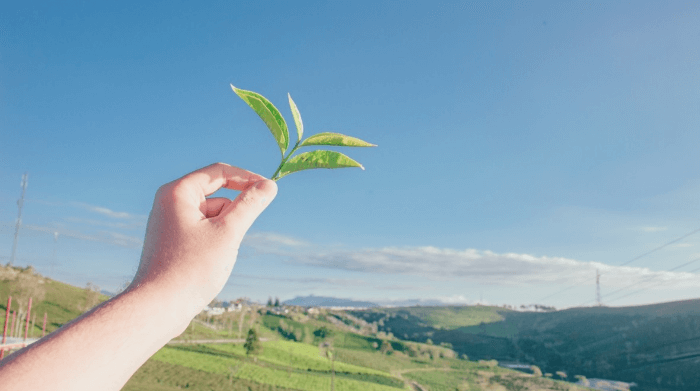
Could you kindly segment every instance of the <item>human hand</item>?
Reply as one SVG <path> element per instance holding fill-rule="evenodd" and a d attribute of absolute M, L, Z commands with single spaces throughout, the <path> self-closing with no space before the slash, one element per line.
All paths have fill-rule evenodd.
<path fill-rule="evenodd" d="M 230 275 L 235 263 L 241 241 L 254 221 L 276 196 L 277 187 L 275 182 L 254 173 L 222 163 L 216 163 L 191 173 L 179 179 L 164 185 L 157 192 L 152 210 L 149 218 L 143 252 L 137 274 L 128 289 L 134 289 L 146 285 L 154 286 L 182 300 L 183 309 L 190 318 L 196 315 L 220 292 Z M 222 187 L 242 191 L 234 200 L 223 198 L 205 198 Z"/>

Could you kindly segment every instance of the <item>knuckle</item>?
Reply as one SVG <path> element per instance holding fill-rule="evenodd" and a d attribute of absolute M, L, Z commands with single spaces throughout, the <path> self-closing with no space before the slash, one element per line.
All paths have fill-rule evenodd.
<path fill-rule="evenodd" d="M 156 194 L 158 199 L 171 200 L 179 198 L 184 192 L 184 187 L 181 181 L 175 181 L 163 185 L 159 188 Z"/>

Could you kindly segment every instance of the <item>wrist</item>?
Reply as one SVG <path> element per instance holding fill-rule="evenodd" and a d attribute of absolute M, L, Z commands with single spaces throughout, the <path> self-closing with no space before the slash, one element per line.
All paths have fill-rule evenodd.
<path fill-rule="evenodd" d="M 189 295 L 183 290 L 173 289 L 162 284 L 148 283 L 138 283 L 128 287 L 125 291 L 119 294 L 115 299 L 123 300 L 129 303 L 139 306 L 149 313 L 152 314 L 158 325 L 164 333 L 165 343 L 181 334 L 187 327 L 194 316 L 197 315 L 206 304 L 199 306 L 199 302 L 193 295 Z"/>

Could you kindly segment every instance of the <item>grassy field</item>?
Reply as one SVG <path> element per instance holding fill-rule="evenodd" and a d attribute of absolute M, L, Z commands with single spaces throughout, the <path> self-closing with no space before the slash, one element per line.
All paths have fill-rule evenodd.
<path fill-rule="evenodd" d="M 423 390 L 563 390 L 562 384 L 577 389 L 570 384 L 539 378 L 477 362 L 457 359 L 450 347 L 400 340 L 362 320 L 341 312 L 324 311 L 314 317 L 294 308 L 286 315 L 274 314 L 264 308 L 249 308 L 244 314 L 233 312 L 214 317 L 200 314 L 176 340 L 184 342 L 163 347 L 136 372 L 122 390 L 129 391 L 219 390 L 276 391 L 299 390 L 329 390 L 333 380 L 335 390 L 381 391 L 414 390 L 421 386 Z M 42 320 L 44 311 L 48 314 L 47 332 L 52 332 L 108 297 L 40 276 L 29 269 L 0 267 L 0 299 L 10 294 L 17 298 L 24 288 L 18 286 L 18 281 L 30 282 L 34 290 L 33 312 Z M 434 330 L 428 323 L 445 331 L 461 325 L 496 319 L 499 313 L 486 307 L 471 315 L 461 310 L 448 308 L 431 315 L 425 309 L 392 310 L 388 313 L 378 315 L 389 325 L 399 321 L 414 320 L 422 327 Z M 260 336 L 269 340 L 262 343 L 264 350 L 255 356 L 247 356 L 241 342 L 195 344 L 187 341 L 233 339 L 246 334 L 250 327 L 257 329 Z M 319 346 L 322 341 L 334 345 L 335 359 L 332 370 L 330 359 L 322 356 Z M 40 335 L 41 320 L 33 328 L 34 335 Z M 13 309 L 17 309 L 17 300 L 13 300 Z M 2 310 L 6 301 L 0 300 Z"/>
<path fill-rule="evenodd" d="M 258 383 L 264 383 L 277 387 L 307 390 L 330 390 L 331 376 L 330 360 L 319 357 L 318 347 L 297 343 L 278 341 L 263 342 L 263 353 L 255 357 L 246 357 L 242 346 L 229 344 L 188 346 L 167 346 L 156 353 L 151 360 L 185 367 L 196 370 L 215 374 L 231 376 L 236 379 L 243 379 Z M 394 391 L 405 388 L 400 380 L 392 379 L 391 375 L 375 369 L 339 362 L 336 365 L 335 384 L 338 390 Z M 291 346 L 291 355 L 288 351 Z"/>
<path fill-rule="evenodd" d="M 285 341 L 271 341 L 263 343 L 263 352 L 256 357 L 247 357 L 241 344 L 216 344 L 177 346 L 166 346 L 158 352 L 136 373 L 123 390 L 134 391 L 145 389 L 160 390 L 173 390 L 182 388 L 208 390 L 230 389 L 237 390 L 301 390 L 318 391 L 329 390 L 331 386 L 330 362 L 319 355 L 318 347 L 302 343 Z M 495 362 L 475 362 L 448 358 L 426 361 L 414 359 L 402 354 L 384 355 L 380 353 L 349 349 L 338 349 L 334 385 L 336 390 L 363 391 L 384 391 L 413 390 L 413 383 L 417 383 L 426 390 L 435 391 L 474 390 L 504 390 L 508 391 L 545 390 L 566 390 L 575 391 L 585 389 L 572 384 L 533 376 L 495 366 Z"/>
<path fill-rule="evenodd" d="M 317 346 L 287 341 L 271 341 L 263 343 L 263 352 L 257 356 L 259 360 L 283 367 L 290 367 L 296 369 L 301 369 L 307 371 L 331 371 L 331 363 L 329 359 L 322 357 Z M 364 374 L 387 375 L 387 373 L 375 369 L 349 364 L 342 362 L 336 362 L 334 371 L 338 372 Z M 242 344 L 235 345 L 231 344 L 222 344 L 218 345 L 205 345 L 211 348 L 232 353 L 242 356 L 246 355 Z"/>

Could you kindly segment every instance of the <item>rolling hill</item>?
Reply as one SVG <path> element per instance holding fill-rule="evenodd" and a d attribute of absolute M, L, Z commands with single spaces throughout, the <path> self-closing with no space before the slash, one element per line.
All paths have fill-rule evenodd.
<path fill-rule="evenodd" d="M 700 362 L 700 300 L 682 301 L 642 306 L 614 308 L 602 307 L 580 308 L 549 312 L 518 312 L 496 307 L 420 307 L 350 311 L 353 315 L 377 326 L 379 330 L 408 340 L 448 344 L 458 353 L 474 359 L 492 359 L 536 365 L 546 372 L 560 371 L 592 378 L 603 378 L 637 383 L 640 390 L 700 390 L 700 373 L 697 369 Z"/>
<path fill-rule="evenodd" d="M 440 346 L 397 339 L 346 311 L 321 310 L 310 314 L 301 307 L 268 308 L 259 306 L 251 306 L 240 312 L 229 312 L 216 316 L 198 315 L 183 334 L 161 349 L 138 370 L 124 387 L 125 391 L 155 390 L 166 391 L 185 389 L 198 390 L 245 390 L 249 391 L 328 390 L 332 385 L 337 390 L 385 391 L 406 390 L 422 391 L 485 390 L 562 390 L 576 391 L 585 389 L 568 382 L 555 380 L 498 367 L 497 361 L 472 361 L 459 358 L 449 346 Z M 37 313 L 49 312 L 49 331 L 55 330 L 98 302 L 108 298 L 93 289 L 82 289 L 40 276 L 30 268 L 2 268 L 0 276 L 0 300 L 10 293 L 17 294 L 17 284 L 20 279 L 42 292 L 43 298 L 34 304 Z M 248 328 L 257 329 L 262 338 L 262 352 L 247 356 L 240 338 Z M 433 326 L 451 323 L 449 313 L 425 314 Z M 330 347 L 333 352 L 333 361 L 321 353 Z"/>

